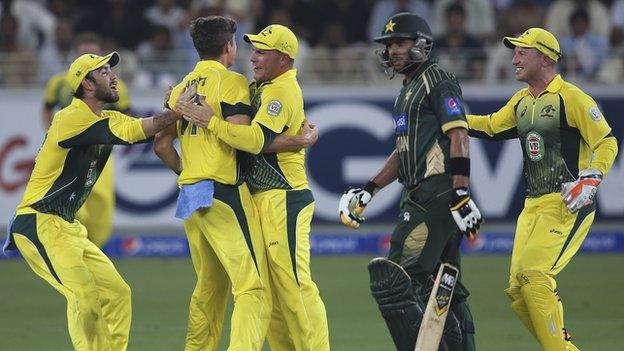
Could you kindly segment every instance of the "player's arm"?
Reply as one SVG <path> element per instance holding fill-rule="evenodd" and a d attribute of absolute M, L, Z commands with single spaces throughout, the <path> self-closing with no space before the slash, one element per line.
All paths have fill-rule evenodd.
<path fill-rule="evenodd" d="M 594 100 L 582 92 L 577 92 L 566 98 L 566 117 L 568 125 L 577 128 L 583 140 L 589 147 L 593 155 L 587 167 L 579 171 L 578 177 L 575 181 L 563 183 L 562 198 L 569 211 L 574 213 L 582 208 L 592 204 L 599 185 L 613 164 L 618 151 L 617 142 L 608 123 Z"/>
<path fill-rule="evenodd" d="M 439 121 L 441 130 L 450 140 L 450 152 L 447 171 L 451 174 L 453 184 L 452 199 L 449 205 L 451 213 L 461 232 L 471 238 L 477 235 L 480 224 L 483 220 L 479 210 L 470 195 L 469 188 L 470 163 L 469 152 L 468 124 L 466 119 L 463 101 L 461 95 L 461 91 L 457 82 L 448 80 L 441 82 L 432 88 L 429 98 L 435 114 Z"/>
<path fill-rule="evenodd" d="M 163 130 L 157 133 L 154 139 L 153 149 L 156 154 L 163 162 L 165 165 L 179 175 L 182 170 L 182 162 L 178 153 L 173 144 L 174 141 L 177 137 L 176 128 L 176 124 L 172 124 Z"/>
<path fill-rule="evenodd" d="M 315 124 L 311 124 L 306 120 L 302 125 L 301 131 L 296 135 L 290 135 L 280 134 L 276 136 L 272 143 L 268 146 L 264 152 L 268 153 L 283 152 L 297 152 L 302 149 L 310 147 L 315 144 L 318 139 L 318 129 Z"/>
<path fill-rule="evenodd" d="M 501 109 L 494 113 L 487 115 L 467 115 L 466 118 L 469 129 L 469 136 L 474 137 L 492 140 L 504 140 L 518 138 L 517 129 L 517 123 L 515 113 L 515 107 L 523 95 L 521 91 L 513 96 Z"/>

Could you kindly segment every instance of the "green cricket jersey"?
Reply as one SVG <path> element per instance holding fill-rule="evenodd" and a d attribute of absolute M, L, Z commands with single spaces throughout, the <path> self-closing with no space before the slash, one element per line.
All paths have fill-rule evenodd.
<path fill-rule="evenodd" d="M 444 71 L 439 67 L 436 61 L 429 59 L 417 71 L 410 82 L 404 85 L 394 105 L 393 113 L 396 141 L 396 146 L 399 162 L 399 180 L 405 187 L 411 187 L 428 177 L 447 172 L 450 155 L 450 139 L 445 133 L 450 129 L 458 127 L 467 128 L 467 125 L 460 88 L 456 78 L 451 74 Z"/>

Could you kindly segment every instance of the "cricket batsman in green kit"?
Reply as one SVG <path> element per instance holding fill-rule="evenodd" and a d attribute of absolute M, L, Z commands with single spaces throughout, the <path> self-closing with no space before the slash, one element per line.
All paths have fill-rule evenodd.
<path fill-rule="evenodd" d="M 356 229 L 363 220 L 363 210 L 379 190 L 397 179 L 404 185 L 398 221 L 392 233 L 390 251 L 387 258 L 375 258 L 369 265 L 371 289 L 398 351 L 413 351 L 423 317 L 424 307 L 432 286 L 432 274 L 442 261 L 460 267 L 459 245 L 464 234 L 470 237 L 477 235 L 482 218 L 468 191 L 470 169 L 468 128 L 460 88 L 456 78 L 440 68 L 434 59 L 429 58 L 433 43 L 431 30 L 423 19 L 413 13 L 399 13 L 389 18 L 376 41 L 386 46 L 378 52 L 382 64 L 391 79 L 397 73 L 404 76 L 403 85 L 392 112 L 395 127 L 396 147 L 378 173 L 363 188 L 349 188 L 342 197 L 338 208 L 342 223 Z M 455 287 L 452 305 L 445 324 L 443 337 L 440 346 L 440 350 L 475 350 L 473 319 L 467 302 L 468 292 L 460 280 Z"/>

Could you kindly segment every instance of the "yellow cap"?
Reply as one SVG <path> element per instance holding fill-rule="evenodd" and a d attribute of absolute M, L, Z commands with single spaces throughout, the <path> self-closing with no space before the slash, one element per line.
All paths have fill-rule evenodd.
<path fill-rule="evenodd" d="M 73 92 L 77 92 L 76 91 L 88 73 L 103 66 L 108 63 L 113 67 L 118 64 L 120 59 L 118 52 L 113 52 L 105 56 L 100 56 L 93 54 L 86 54 L 82 55 L 72 62 L 67 73 L 66 79 Z"/>
<path fill-rule="evenodd" d="M 505 37 L 503 40 L 504 45 L 512 49 L 517 46 L 519 47 L 534 48 L 546 55 L 557 63 L 561 57 L 561 53 L 559 43 L 553 34 L 541 28 L 530 28 L 517 38 L 509 37 Z"/>
<path fill-rule="evenodd" d="M 256 48 L 262 50 L 276 50 L 287 55 L 292 59 L 296 59 L 298 48 L 298 42 L 294 33 L 288 28 L 282 25 L 272 24 L 263 29 L 258 35 L 250 34 L 245 34 L 243 37 L 245 41 L 251 44 Z"/>

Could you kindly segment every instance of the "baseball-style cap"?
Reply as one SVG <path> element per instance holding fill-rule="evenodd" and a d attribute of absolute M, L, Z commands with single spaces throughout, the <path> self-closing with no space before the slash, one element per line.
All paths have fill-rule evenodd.
<path fill-rule="evenodd" d="M 105 56 L 100 56 L 93 54 L 84 54 L 73 61 L 67 73 L 66 79 L 73 92 L 76 92 L 81 83 L 88 73 L 103 66 L 108 63 L 113 68 L 120 60 L 118 52 L 113 52 Z"/>
<path fill-rule="evenodd" d="M 516 47 L 534 48 L 546 55 L 557 63 L 561 57 L 561 53 L 559 43 L 553 34 L 541 28 L 530 28 L 517 38 L 509 37 L 505 37 L 503 40 L 504 45 L 512 49 Z"/>
<path fill-rule="evenodd" d="M 268 26 L 261 31 L 257 35 L 253 34 L 245 34 L 242 39 L 251 44 L 256 48 L 262 50 L 276 50 L 287 55 L 292 59 L 296 58 L 298 50 L 298 42 L 294 33 L 288 28 L 282 25 L 274 24 Z"/>

